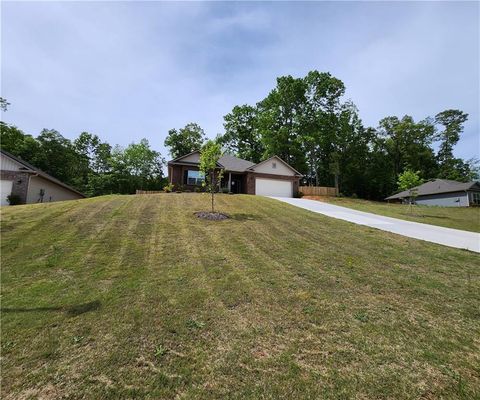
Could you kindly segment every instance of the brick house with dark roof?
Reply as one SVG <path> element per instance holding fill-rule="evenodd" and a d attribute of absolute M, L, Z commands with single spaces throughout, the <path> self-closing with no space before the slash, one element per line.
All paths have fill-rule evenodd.
<path fill-rule="evenodd" d="M 302 175 L 278 156 L 274 156 L 257 164 L 234 156 L 226 154 L 221 157 L 218 162 L 218 168 L 224 171 L 221 187 L 233 193 L 255 194 L 268 196 L 291 197 L 298 193 L 299 181 Z M 169 181 L 177 188 L 192 190 L 201 187 L 204 178 L 199 171 L 200 151 L 195 151 L 191 153 L 177 158 L 168 162 L 168 173 Z"/>

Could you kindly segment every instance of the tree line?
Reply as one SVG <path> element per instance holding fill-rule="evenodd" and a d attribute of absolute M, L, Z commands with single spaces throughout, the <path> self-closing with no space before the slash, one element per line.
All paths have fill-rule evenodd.
<path fill-rule="evenodd" d="M 329 73 L 312 71 L 302 78 L 287 76 L 277 78 L 277 85 L 265 98 L 254 105 L 235 106 L 224 118 L 224 134 L 218 136 L 217 141 L 229 152 L 253 162 L 258 162 L 276 154 L 304 175 L 304 185 L 337 186 L 342 194 L 380 200 L 398 190 L 398 178 L 404 171 L 415 171 L 422 180 L 438 178 L 466 181 L 478 178 L 478 164 L 476 160 L 465 161 L 453 156 L 453 149 L 459 139 L 469 115 L 459 110 L 446 110 L 417 122 L 409 115 L 401 117 L 391 116 L 383 118 L 375 128 L 364 126 L 355 105 L 349 100 L 344 100 L 345 86 L 343 82 Z M 203 132 L 197 124 L 189 124 L 183 129 L 170 131 L 165 142 L 175 157 L 200 148 L 204 140 Z M 433 150 L 436 143 L 438 151 Z"/>
<path fill-rule="evenodd" d="M 89 196 L 95 196 L 114 193 L 126 194 L 135 193 L 135 189 L 157 190 L 167 183 L 163 173 L 164 161 L 159 152 L 152 150 L 147 140 L 143 139 L 138 143 L 132 143 L 126 147 L 114 146 L 100 140 L 98 136 L 84 131 L 73 141 L 62 136 L 57 130 L 45 129 L 36 137 L 26 134 L 14 126 L 0 122 L 1 136 L 1 148 L 20 158 Z"/>
<path fill-rule="evenodd" d="M 413 171 L 423 180 L 439 178 L 467 181 L 478 178 L 478 164 L 476 160 L 464 160 L 453 156 L 453 149 L 458 142 L 468 115 L 460 110 L 446 110 L 417 122 L 409 115 L 384 117 L 376 127 L 365 127 L 354 103 L 344 98 L 346 88 L 343 82 L 329 73 L 312 71 L 302 78 L 284 76 L 277 78 L 277 84 L 264 99 L 253 105 L 237 105 L 224 118 L 224 133 L 217 135 L 215 140 L 225 151 L 256 163 L 276 154 L 304 175 L 304 185 L 337 186 L 342 194 L 380 200 L 398 190 L 398 177 L 406 171 Z M 126 147 L 112 146 L 92 133 L 82 132 L 75 140 L 69 140 L 55 130 L 45 129 L 36 137 L 26 134 L 15 126 L 0 122 L 2 148 L 30 163 L 90 196 L 112 193 L 134 193 L 136 189 L 159 190 L 167 183 L 164 175 L 165 161 L 160 153 L 152 149 L 145 138 Z M 198 149 L 208 140 L 204 131 L 197 123 L 191 123 L 180 129 L 170 129 L 164 142 L 173 159 Z M 9 104 L 1 98 L 0 106 L 5 110 Z"/>

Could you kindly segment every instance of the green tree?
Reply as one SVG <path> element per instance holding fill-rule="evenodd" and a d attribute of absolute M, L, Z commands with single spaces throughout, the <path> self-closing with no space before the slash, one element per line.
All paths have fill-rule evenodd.
<path fill-rule="evenodd" d="M 223 172 L 218 166 L 218 161 L 222 155 L 221 145 L 209 139 L 202 147 L 200 155 L 200 165 L 199 169 L 205 176 L 204 186 L 211 195 L 211 212 L 214 213 L 214 197 L 215 193 L 219 188 Z"/>
<path fill-rule="evenodd" d="M 423 183 L 423 181 L 420 177 L 420 172 L 408 169 L 399 175 L 397 183 L 400 191 L 404 191 L 409 190 L 409 199 L 410 203 L 415 204 L 416 197 L 418 196 L 418 191 L 417 187 Z"/>
<path fill-rule="evenodd" d="M 420 171 L 406 170 L 404 172 L 399 175 L 397 183 L 398 187 L 399 190 L 402 191 L 409 190 L 417 186 L 422 185 L 423 181 L 420 177 Z"/>
<path fill-rule="evenodd" d="M 91 196 L 113 193 L 134 193 L 136 189 L 159 190 L 164 184 L 163 167 L 165 162 L 159 153 L 151 149 L 148 142 L 145 138 L 138 143 L 133 143 L 124 149 L 117 145 L 113 150 L 108 143 L 102 142 L 98 136 L 83 131 L 73 142 L 61 135 L 58 131 L 44 129 L 37 138 L 27 135 L 15 126 L 0 122 L 0 140 L 1 148 L 21 158 L 62 181 Z"/>
<path fill-rule="evenodd" d="M 247 105 L 243 105 L 234 107 L 231 113 L 224 116 L 224 121 L 225 134 L 219 137 L 219 143 L 229 151 L 233 152 L 239 157 L 256 163 L 260 162 L 265 151 L 258 128 L 258 123 L 257 108 Z"/>
<path fill-rule="evenodd" d="M 308 180 L 315 183 L 331 184 L 333 175 L 334 181 L 338 181 L 341 166 L 340 165 L 339 149 L 335 147 L 340 133 L 340 115 L 342 108 L 341 98 L 344 94 L 345 87 L 342 81 L 334 77 L 329 73 L 310 71 L 303 80 L 305 85 L 305 95 L 306 103 L 301 118 L 301 140 L 306 158 L 307 167 L 306 174 Z"/>
<path fill-rule="evenodd" d="M 330 174 L 332 174 L 334 179 L 334 184 L 338 191 L 347 195 L 364 195 L 365 191 L 364 187 L 365 181 L 364 177 L 370 143 L 373 138 L 370 131 L 365 130 L 358 115 L 358 111 L 352 102 L 347 102 L 341 105 L 340 109 L 336 112 L 337 118 L 336 126 L 334 130 L 335 135 L 331 138 L 332 142 L 326 149 L 331 153 L 324 152 L 328 155 L 330 162 Z"/>
<path fill-rule="evenodd" d="M 294 78 L 291 76 L 277 77 L 277 86 L 270 92 L 268 96 L 257 105 L 259 112 L 258 125 L 263 145 L 265 148 L 264 158 L 275 155 L 280 157 L 299 171 L 305 171 L 306 167 L 306 161 L 301 139 L 301 117 L 304 111 L 306 103 L 306 86 L 303 79 Z"/>
<path fill-rule="evenodd" d="M 4 123 L 0 121 L 0 147 L 4 150 L 33 164 L 40 151 L 40 143 L 30 135 L 26 134 L 15 126 Z"/>
<path fill-rule="evenodd" d="M 112 180 L 108 174 L 111 170 L 111 147 L 107 142 L 102 142 L 98 136 L 87 132 L 83 132 L 74 140 L 73 145 L 80 158 L 82 179 L 85 187 L 84 193 L 92 196 L 105 194 L 111 192 Z"/>
<path fill-rule="evenodd" d="M 98 136 L 86 132 L 82 132 L 77 139 L 74 140 L 73 144 L 76 151 L 87 163 L 90 170 L 96 173 L 108 172 L 109 167 L 109 159 L 111 155 L 111 146 L 106 142 L 102 142 Z"/>
<path fill-rule="evenodd" d="M 435 117 L 435 123 L 442 126 L 443 130 L 439 131 L 436 136 L 436 139 L 440 141 L 440 147 L 437 156 L 438 161 L 440 165 L 440 172 L 439 177 L 453 179 L 450 177 L 461 175 L 462 163 L 453 156 L 453 148 L 458 142 L 463 131 L 463 126 L 469 115 L 459 110 L 450 109 L 439 113 Z M 456 168 L 460 167 L 460 171 Z"/>
<path fill-rule="evenodd" d="M 159 190 L 164 185 L 163 168 L 165 161 L 161 156 L 159 152 L 152 150 L 147 139 L 143 139 L 138 143 L 132 143 L 125 148 L 116 145 L 112 150 L 112 154 L 110 159 L 111 175 L 110 179 L 117 192 L 122 193 L 135 193 L 136 189 L 153 190 Z"/>
<path fill-rule="evenodd" d="M 433 151 L 430 146 L 434 136 L 434 127 L 432 121 L 428 119 L 419 122 L 415 122 L 412 117 L 407 115 L 400 119 L 396 116 L 383 118 L 379 124 L 379 135 L 385 139 L 384 143 L 392 162 L 393 175 L 396 177 L 406 169 L 419 170 L 422 176 L 431 176 L 436 174 L 437 165 Z"/>
<path fill-rule="evenodd" d="M 168 148 L 173 159 L 200 149 L 205 140 L 205 132 L 197 123 L 188 123 L 185 127 L 178 130 L 176 129 L 171 129 L 168 133 L 167 137 L 165 140 L 164 145 Z"/>
<path fill-rule="evenodd" d="M 35 166 L 52 175 L 61 181 L 83 190 L 82 171 L 85 166 L 80 156 L 76 151 L 71 141 L 63 136 L 58 131 L 51 129 L 43 129 L 37 139 L 41 147 L 41 151 L 36 156 L 33 163 Z"/>
<path fill-rule="evenodd" d="M 372 138 L 368 146 L 369 150 L 366 157 L 366 160 L 363 164 L 363 173 L 361 168 L 356 169 L 363 179 L 363 192 L 359 192 L 359 195 L 368 199 L 378 200 L 382 200 L 397 189 L 396 177 L 393 172 L 392 161 L 385 144 L 385 138 L 379 136 L 374 128 L 369 127 L 365 130 Z"/>

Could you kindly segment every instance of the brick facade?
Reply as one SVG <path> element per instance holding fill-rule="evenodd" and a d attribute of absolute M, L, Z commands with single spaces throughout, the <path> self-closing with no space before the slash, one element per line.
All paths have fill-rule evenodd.
<path fill-rule="evenodd" d="M 293 182 L 293 194 L 296 195 L 299 189 L 299 184 L 300 176 L 293 176 L 269 174 L 253 172 L 247 172 L 243 174 L 235 173 L 235 176 L 243 175 L 244 178 L 241 181 L 242 189 L 242 193 L 255 195 L 255 179 L 260 178 L 280 180 L 289 181 Z M 200 186 L 188 185 L 184 183 L 184 175 L 186 170 L 199 170 L 199 168 L 195 166 L 183 165 L 170 165 L 168 168 L 169 178 L 169 182 L 173 184 L 177 188 L 183 188 L 183 190 L 189 190 L 193 191 Z M 226 171 L 223 178 L 224 181 L 228 180 L 228 171 Z"/>
<path fill-rule="evenodd" d="M 28 189 L 30 174 L 26 172 L 20 171 L 16 171 L 2 170 L 0 175 L 2 180 L 9 180 L 13 181 L 12 190 L 11 195 L 18 195 L 20 199 L 20 204 L 26 204 L 27 200 Z"/>
<path fill-rule="evenodd" d="M 205 190 L 201 185 L 188 185 L 184 180 L 185 172 L 189 170 L 194 171 L 198 171 L 199 167 L 191 165 L 170 165 L 168 168 L 169 182 L 173 184 L 175 190 L 177 189 L 194 191 L 197 190 Z"/>

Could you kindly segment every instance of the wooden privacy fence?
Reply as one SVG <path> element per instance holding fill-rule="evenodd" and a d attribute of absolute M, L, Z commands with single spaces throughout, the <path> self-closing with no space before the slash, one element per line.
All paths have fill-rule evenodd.
<path fill-rule="evenodd" d="M 307 186 L 299 186 L 299 193 L 300 191 L 303 195 L 312 196 L 336 196 L 337 192 L 335 187 L 329 187 Z"/>
<path fill-rule="evenodd" d="M 164 191 L 154 191 L 138 190 L 137 188 L 136 193 L 137 194 L 153 194 L 164 193 Z"/>

